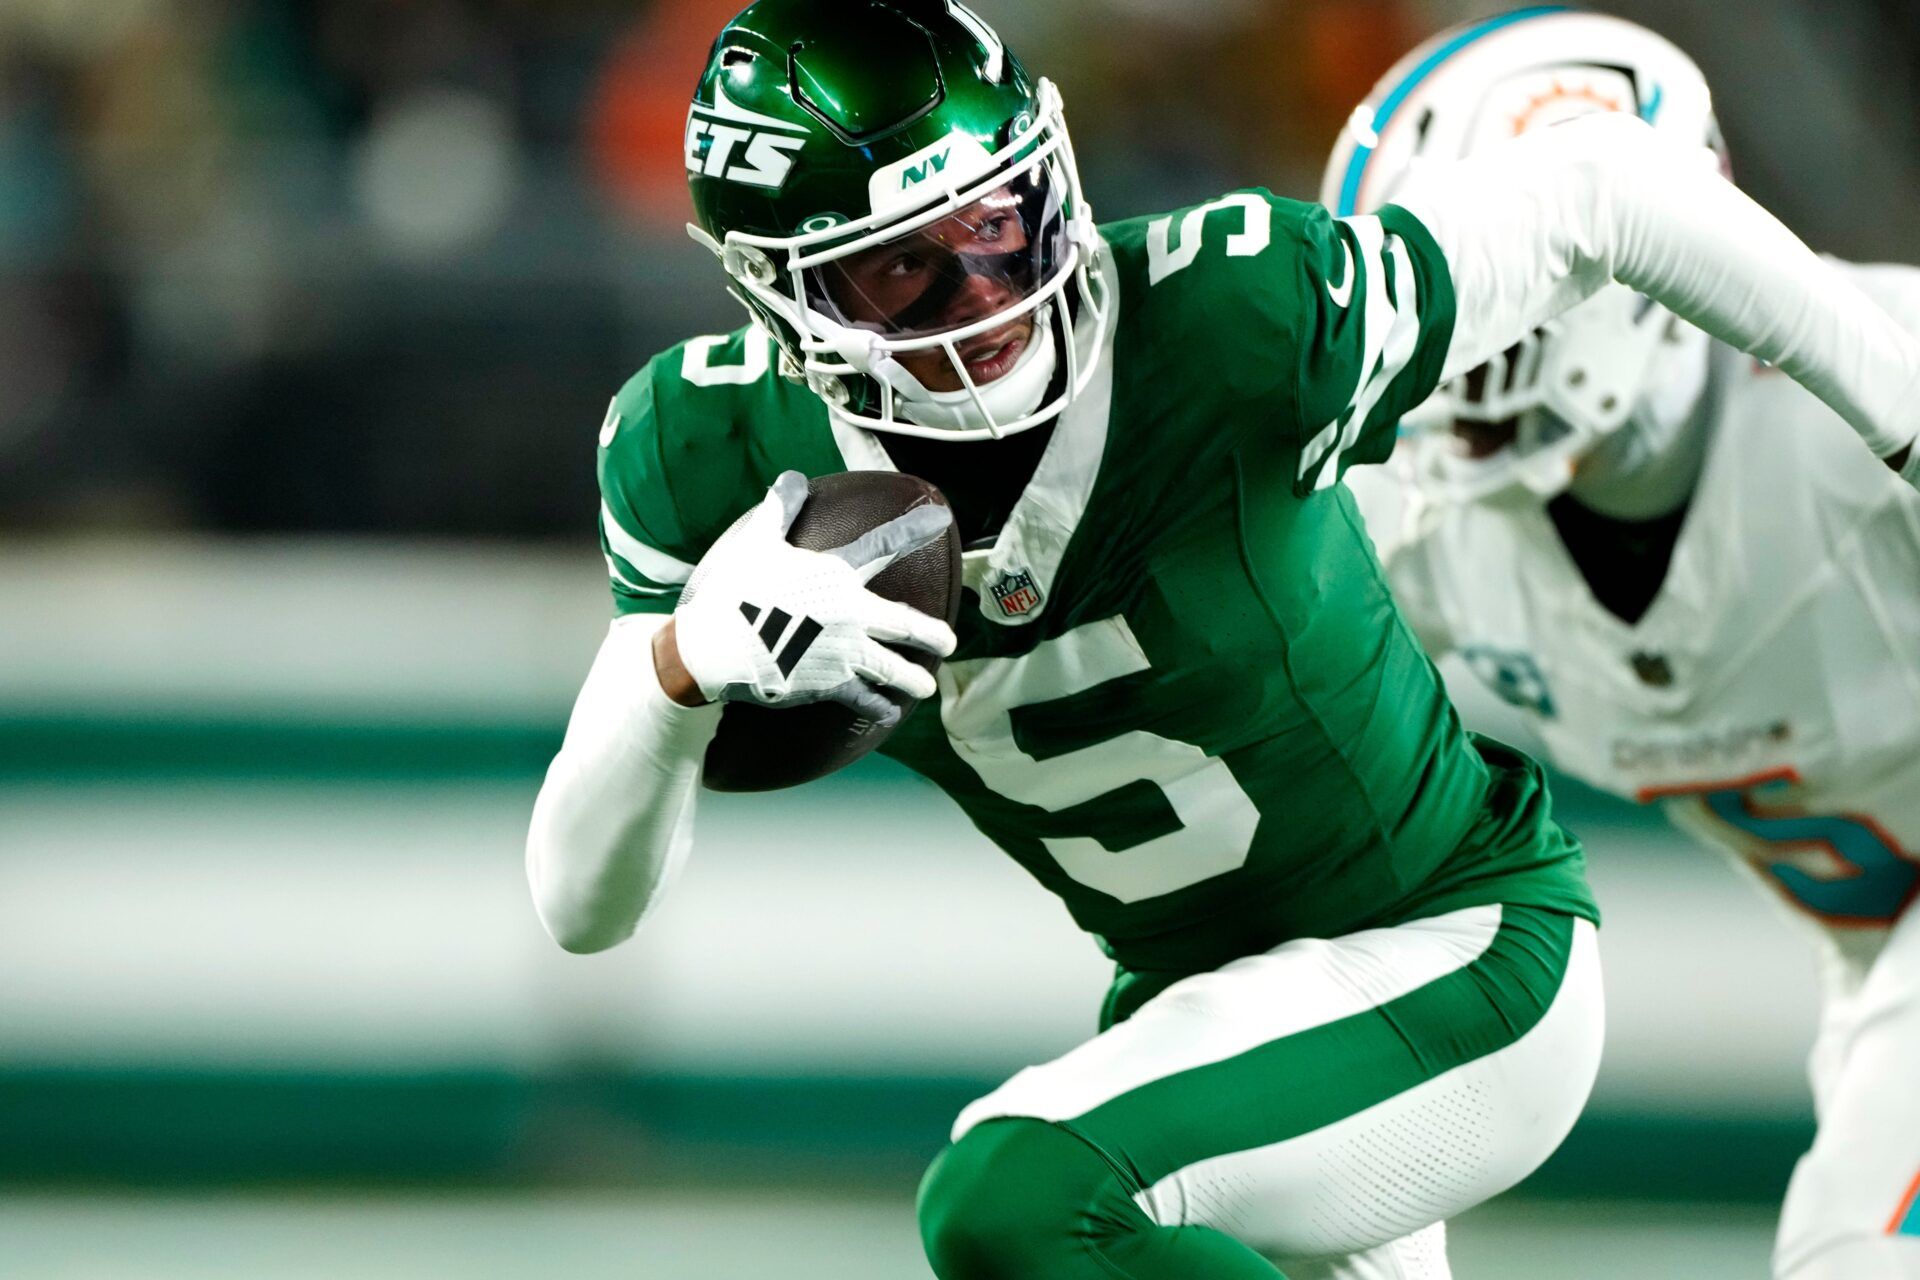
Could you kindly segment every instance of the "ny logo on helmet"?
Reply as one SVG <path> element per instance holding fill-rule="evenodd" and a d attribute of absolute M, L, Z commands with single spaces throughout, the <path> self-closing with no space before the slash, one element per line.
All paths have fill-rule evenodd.
<path fill-rule="evenodd" d="M 929 178 L 944 171 L 950 152 L 942 151 L 928 157 L 921 165 L 908 167 L 903 171 L 901 189 L 920 184 Z"/>
<path fill-rule="evenodd" d="M 806 126 L 750 110 L 731 101 L 718 85 L 713 106 L 694 102 L 685 134 L 685 162 L 690 173 L 776 190 L 783 186 L 793 168 L 795 154 L 806 144 Z"/>

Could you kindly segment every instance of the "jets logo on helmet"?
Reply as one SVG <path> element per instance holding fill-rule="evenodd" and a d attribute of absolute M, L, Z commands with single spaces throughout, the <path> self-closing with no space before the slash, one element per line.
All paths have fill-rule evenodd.
<path fill-rule="evenodd" d="M 1560 8 L 1521 9 L 1441 33 L 1403 58 L 1354 112 L 1329 159 L 1320 197 L 1339 216 L 1368 212 L 1390 201 L 1423 162 L 1454 160 L 1506 139 L 1599 111 L 1632 112 L 1660 130 L 1699 146 L 1721 147 L 1705 79 L 1689 58 L 1661 36 L 1623 20 Z M 1704 376 L 1706 337 L 1623 285 L 1611 285 L 1487 363 L 1441 389 L 1403 422 L 1405 464 L 1418 484 L 1433 497 L 1454 501 L 1552 496 L 1570 484 L 1574 464 L 1601 440 L 1627 427 L 1656 433 L 1678 428 L 1663 418 L 1690 396 L 1650 396 L 1650 388 Z"/>
<path fill-rule="evenodd" d="M 1032 80 L 987 24 L 956 0 L 856 0 L 830 7 L 813 0 L 757 0 L 722 31 L 696 93 L 687 128 L 687 169 L 698 221 L 689 232 L 721 260 L 734 293 L 780 346 L 782 372 L 806 382 L 842 425 L 952 439 L 998 437 L 1051 420 L 1090 383 L 1111 324 L 1114 291 L 1101 265 L 1101 243 L 1081 188 L 1057 90 L 1045 80 Z"/>
<path fill-rule="evenodd" d="M 798 125 L 742 108 L 727 100 L 723 87 L 716 85 L 714 105 L 693 104 L 686 130 L 686 163 L 690 172 L 778 191 L 792 170 L 794 153 L 806 144 L 805 132 Z M 738 154 L 738 163 L 729 163 Z"/>

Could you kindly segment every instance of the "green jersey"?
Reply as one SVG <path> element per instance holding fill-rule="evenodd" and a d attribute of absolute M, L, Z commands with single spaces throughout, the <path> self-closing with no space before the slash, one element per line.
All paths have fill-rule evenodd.
<path fill-rule="evenodd" d="M 1435 387 L 1451 334 L 1454 304 L 1444 258 L 1422 225 L 1401 209 L 1336 222 L 1322 210 L 1252 190 L 1172 215 L 1105 226 L 1102 265 L 1118 303 L 1093 382 L 1060 416 L 1039 463 L 990 548 L 967 553 L 958 651 L 939 670 L 940 694 L 894 732 L 882 749 L 948 792 L 978 828 L 1054 892 L 1122 965 L 1138 970 L 1198 970 L 1302 936 L 1326 937 L 1472 905 L 1506 902 L 1594 917 L 1578 844 L 1552 822 L 1542 779 L 1532 761 L 1462 730 L 1431 664 L 1396 612 L 1355 507 L 1339 478 L 1346 465 L 1385 459 L 1400 415 Z M 691 341 L 657 356 L 617 396 L 601 433 L 602 539 L 619 612 L 670 612 L 695 561 L 785 468 L 813 475 L 894 465 L 873 435 L 834 422 L 806 387 L 780 377 L 768 335 L 753 328 Z"/>

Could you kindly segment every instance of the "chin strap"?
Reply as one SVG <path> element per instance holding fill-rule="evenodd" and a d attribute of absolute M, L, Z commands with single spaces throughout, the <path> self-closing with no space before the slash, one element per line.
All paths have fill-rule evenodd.
<path fill-rule="evenodd" d="M 883 384 L 896 397 L 909 399 L 928 395 L 921 383 L 888 351 L 879 335 L 871 331 L 836 325 L 818 324 L 815 329 L 824 336 L 840 360 L 855 370 L 862 371 Z M 837 377 L 821 380 L 830 382 L 840 391 L 840 403 L 846 399 L 845 389 Z"/>
<path fill-rule="evenodd" d="M 931 398 L 933 394 L 897 360 L 890 354 L 882 352 L 868 357 L 867 364 L 872 376 L 889 388 L 897 400 L 913 401 Z"/>

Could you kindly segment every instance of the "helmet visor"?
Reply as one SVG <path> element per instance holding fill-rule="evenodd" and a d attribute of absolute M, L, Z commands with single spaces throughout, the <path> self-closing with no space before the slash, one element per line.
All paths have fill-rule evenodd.
<path fill-rule="evenodd" d="M 863 246 L 806 270 L 806 282 L 810 303 L 840 323 L 897 340 L 945 334 L 1018 308 L 1051 283 L 1067 263 L 1065 216 L 1050 166 L 1039 166 L 1014 177 L 979 200 L 935 222 Z"/>

